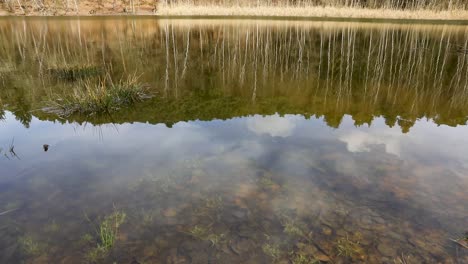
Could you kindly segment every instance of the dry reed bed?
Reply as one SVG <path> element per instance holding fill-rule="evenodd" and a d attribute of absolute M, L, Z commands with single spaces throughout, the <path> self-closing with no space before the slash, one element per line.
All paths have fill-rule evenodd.
<path fill-rule="evenodd" d="M 9 14 L 20 15 L 64 16 L 108 15 L 125 14 L 171 16 L 233 16 L 272 17 L 322 17 L 345 18 L 375 18 L 398 19 L 423 19 L 438 20 L 442 19 L 459 20 L 468 20 L 468 2 L 464 0 L 259 0 L 255 1 L 239 0 L 230 1 L 220 0 L 80 0 L 0 0 L 0 16 Z"/>
<path fill-rule="evenodd" d="M 436 20 L 446 19 L 455 20 L 468 20 L 468 10 L 427 10 L 429 9 L 413 10 L 381 9 L 374 9 L 355 7 L 330 7 L 308 6 L 304 7 L 296 6 L 257 6 L 253 7 L 243 6 L 226 6 L 204 5 L 176 4 L 171 5 L 162 5 L 158 8 L 157 15 L 168 16 L 233 16 L 246 17 L 250 16 L 255 17 L 325 17 L 334 18 L 368 18 L 375 19 L 379 18 L 392 19 L 413 19 Z"/>

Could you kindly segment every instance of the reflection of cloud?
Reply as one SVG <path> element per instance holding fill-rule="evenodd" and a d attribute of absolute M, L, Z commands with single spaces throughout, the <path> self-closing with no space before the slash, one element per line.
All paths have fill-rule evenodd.
<path fill-rule="evenodd" d="M 290 136 L 292 132 L 296 126 L 297 118 L 291 115 L 287 115 L 282 117 L 277 114 L 273 115 L 264 117 L 259 115 L 256 115 L 247 119 L 247 125 L 248 129 L 258 135 L 264 134 L 268 134 L 274 137 L 285 137 Z"/>
<path fill-rule="evenodd" d="M 372 148 L 372 146 L 379 145 L 385 145 L 385 152 L 400 156 L 400 136 L 395 133 L 378 133 L 366 132 L 357 130 L 339 136 L 339 140 L 346 142 L 347 144 L 348 151 L 353 152 L 369 152 Z"/>

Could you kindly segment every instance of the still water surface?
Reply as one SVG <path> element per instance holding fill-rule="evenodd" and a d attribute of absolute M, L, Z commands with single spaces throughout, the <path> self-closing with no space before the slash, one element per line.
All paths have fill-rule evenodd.
<path fill-rule="evenodd" d="M 384 263 L 467 263 L 468 251 L 450 240 L 463 237 L 468 228 L 468 53 L 468 29 L 462 26 L 373 24 L 321 22 L 190 20 L 161 20 L 141 18 L 38 19 L 8 18 L 0 21 L 0 263 Z M 61 117 L 43 110 L 54 97 L 70 94 L 85 79 L 92 82 L 106 74 L 117 80 L 135 72 L 155 97 L 119 111 L 103 115 Z M 104 244 L 99 232 L 104 221 L 116 213 L 126 215 L 116 234 L 114 245 L 106 250 L 95 250 Z M 79 74 L 55 74 L 62 69 L 93 69 Z"/>

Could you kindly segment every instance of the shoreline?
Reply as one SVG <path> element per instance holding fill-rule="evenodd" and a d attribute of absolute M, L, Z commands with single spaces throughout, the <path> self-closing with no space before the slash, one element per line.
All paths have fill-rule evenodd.
<path fill-rule="evenodd" d="M 423 9 L 418 10 L 374 9 L 352 7 L 354 8 L 329 7 L 307 6 L 303 7 L 293 6 L 257 6 L 253 7 L 243 6 L 224 6 L 176 4 L 171 6 L 161 5 L 155 9 L 148 6 L 139 8 L 134 12 L 125 12 L 126 10 L 119 11 L 110 9 L 98 10 L 88 8 L 78 9 L 79 11 L 66 11 L 52 13 L 47 11 L 39 12 L 32 11 L 25 14 L 21 14 L 17 12 L 13 13 L 0 9 L 0 18 L 7 17 L 106 17 L 111 16 L 134 17 L 152 17 L 164 19 L 238 19 L 278 20 L 343 21 L 376 22 L 411 23 L 468 24 L 468 10 L 448 10 L 436 11 Z"/>
<path fill-rule="evenodd" d="M 142 19 L 148 19 L 150 18 L 166 20 L 248 20 L 271 21 L 283 21 L 324 22 L 335 22 L 372 23 L 405 24 L 438 25 L 468 25 L 468 19 L 464 20 L 446 19 L 410 19 L 388 18 L 369 18 L 347 17 L 309 17 L 287 16 L 240 16 L 218 15 L 169 15 L 147 14 L 122 14 L 117 13 L 113 14 L 101 14 L 91 15 L 87 14 L 54 16 L 49 15 L 30 15 L 26 16 L 12 15 L 0 15 L 0 20 L 12 18 L 18 19 L 22 18 L 29 19 L 93 19 L 102 18 L 106 19 L 113 18 Z"/>

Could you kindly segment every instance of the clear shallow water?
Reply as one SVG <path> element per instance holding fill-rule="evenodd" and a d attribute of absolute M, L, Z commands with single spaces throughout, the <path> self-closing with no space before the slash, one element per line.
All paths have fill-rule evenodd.
<path fill-rule="evenodd" d="M 468 66 L 467 56 L 458 50 L 466 44 L 467 28 L 452 26 L 408 26 L 311 22 L 201 21 L 161 21 L 149 19 L 37 20 L 5 19 L 0 22 L 2 70 L 0 92 L 3 113 L 0 128 L 0 214 L 0 243 L 0 263 L 114 263 L 312 263 L 317 260 L 339 263 L 424 263 L 462 263 L 467 260 L 467 252 L 448 239 L 461 237 L 467 229 L 468 149 L 466 118 L 468 110 L 466 91 Z M 73 116 L 61 118 L 41 110 L 55 94 L 68 94 L 80 81 L 62 79 L 50 74 L 51 69 L 84 64 L 106 69 L 117 78 L 137 71 L 155 94 L 155 98 L 105 116 Z M 105 217 L 117 211 L 127 214 L 113 247 L 96 259 L 89 255 L 101 242 L 96 230 Z M 43 144 L 50 144 L 49 150 L 44 153 Z M 16 157 L 8 149 L 13 144 Z"/>

